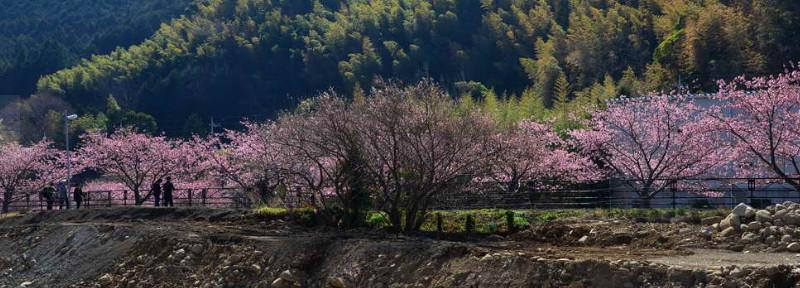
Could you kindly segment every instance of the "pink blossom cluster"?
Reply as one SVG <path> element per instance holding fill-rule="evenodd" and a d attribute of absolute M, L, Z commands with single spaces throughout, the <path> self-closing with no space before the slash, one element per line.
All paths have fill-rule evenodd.
<path fill-rule="evenodd" d="M 190 141 L 172 140 L 162 136 L 153 136 L 128 129 L 122 129 L 110 135 L 99 133 L 91 133 L 82 137 L 82 143 L 78 152 L 78 156 L 87 169 L 94 169 L 124 185 L 133 195 L 136 204 L 141 204 L 148 200 L 151 196 L 150 186 L 158 180 L 172 177 L 176 183 L 186 183 L 196 181 L 202 178 L 207 170 L 205 158 L 206 154 L 202 147 Z"/>
<path fill-rule="evenodd" d="M 571 145 L 554 131 L 551 125 L 536 122 L 529 120 L 524 120 L 498 136 L 502 152 L 498 154 L 496 161 L 491 161 L 492 167 L 490 181 L 495 181 L 501 183 L 507 191 L 512 192 L 520 188 L 525 182 L 536 181 L 553 181 L 582 182 L 598 180 L 604 176 L 601 172 L 588 157 L 571 150 Z"/>
<path fill-rule="evenodd" d="M 582 153 L 596 158 L 619 178 L 635 188 L 643 199 L 649 199 L 682 179 L 711 176 L 723 165 L 730 162 L 733 150 L 724 142 L 725 134 L 713 117 L 708 117 L 707 111 L 700 107 L 690 98 L 684 95 L 657 95 L 644 99 L 609 105 L 607 109 L 594 112 L 589 124 L 589 129 L 573 131 L 571 134 L 578 144 Z"/>
<path fill-rule="evenodd" d="M 55 182 L 65 181 L 67 177 L 66 163 L 63 152 L 51 147 L 49 142 L 44 141 L 26 147 L 15 143 L 11 143 L 0 145 L 0 188 L 2 203 L 2 212 L 7 212 L 12 202 L 25 196 L 39 192 L 42 188 Z"/>
<path fill-rule="evenodd" d="M 244 187 L 261 187 L 258 191 L 272 191 L 281 186 L 312 200 L 312 205 L 325 208 L 331 205 L 353 210 L 362 192 L 390 215 L 406 210 L 405 223 L 393 223 L 398 226 L 413 229 L 419 224 L 434 196 L 447 191 L 455 191 L 478 181 L 520 182 L 541 179 L 568 181 L 594 180 L 602 177 L 590 159 L 571 150 L 571 143 L 560 138 L 549 125 L 526 121 L 509 130 L 502 130 L 485 114 L 477 110 L 456 112 L 455 103 L 446 92 L 429 82 L 424 81 L 416 85 L 401 86 L 390 83 L 373 89 L 367 99 L 351 102 L 331 92 L 310 100 L 294 113 L 284 115 L 274 122 L 258 123 L 245 123 L 246 131 L 228 131 L 219 137 L 210 138 L 200 144 L 209 154 L 206 158 L 209 174 Z M 401 221 L 399 216 L 392 221 Z"/>
<path fill-rule="evenodd" d="M 736 176 L 743 177 L 777 177 L 797 188 L 800 188 L 800 130 L 800 70 L 792 70 L 778 75 L 748 79 L 744 77 L 738 77 L 729 82 L 719 81 L 719 91 L 715 96 L 722 104 L 716 106 L 711 115 L 727 133 L 729 141 L 737 156 L 736 163 Z"/>

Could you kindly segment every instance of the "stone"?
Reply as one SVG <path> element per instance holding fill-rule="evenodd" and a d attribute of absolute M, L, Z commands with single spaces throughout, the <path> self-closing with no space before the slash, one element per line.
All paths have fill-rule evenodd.
<path fill-rule="evenodd" d="M 745 217 L 747 209 L 749 208 L 753 209 L 748 205 L 743 203 L 741 203 L 732 209 L 731 214 L 733 214 L 741 218 L 744 217 Z"/>
<path fill-rule="evenodd" d="M 715 216 L 711 217 L 706 217 L 701 219 L 701 224 L 704 225 L 711 225 L 715 223 L 719 223 L 723 218 L 719 216 Z"/>
<path fill-rule="evenodd" d="M 113 280 L 111 275 L 107 273 L 103 275 L 98 279 L 101 285 L 110 285 L 112 281 Z"/>
<path fill-rule="evenodd" d="M 741 240 L 744 242 L 750 243 L 754 242 L 758 240 L 758 235 L 754 233 L 750 232 L 747 232 L 742 235 Z"/>
<path fill-rule="evenodd" d="M 727 237 L 735 234 L 736 232 L 735 228 L 731 227 L 727 227 L 729 228 L 725 228 L 720 234 L 721 237 Z"/>
<path fill-rule="evenodd" d="M 790 211 L 786 209 L 782 209 L 784 210 L 778 210 L 772 215 L 774 220 L 780 219 L 781 220 L 785 220 L 785 217 L 788 215 Z"/>
<path fill-rule="evenodd" d="M 768 245 L 772 245 L 773 243 L 777 242 L 777 238 L 773 235 L 769 235 L 764 239 L 764 243 Z"/>
<path fill-rule="evenodd" d="M 740 218 L 734 214 L 732 213 L 725 218 L 720 222 L 719 229 L 724 230 L 730 227 L 732 227 L 735 229 L 739 229 L 740 222 Z"/>
<path fill-rule="evenodd" d="M 583 236 L 579 239 L 578 240 L 579 243 L 584 244 L 589 240 L 589 237 L 585 235 Z"/>
<path fill-rule="evenodd" d="M 754 221 L 747 224 L 747 228 L 748 232 L 758 232 L 763 226 L 758 222 Z"/>
<path fill-rule="evenodd" d="M 794 253 L 800 252 L 800 243 L 796 242 L 795 242 L 788 244 L 786 247 L 787 250 Z"/>
<path fill-rule="evenodd" d="M 747 219 L 753 219 L 757 210 L 751 207 L 748 207 L 745 212 L 744 218 Z"/>
<path fill-rule="evenodd" d="M 270 287 L 275 288 L 290 288 L 294 286 L 293 283 L 281 278 L 277 278 L 271 283 Z"/>
<path fill-rule="evenodd" d="M 20 287 L 27 287 L 33 284 L 33 282 L 31 281 L 24 281 L 26 282 L 22 282 L 20 285 Z"/>
<path fill-rule="evenodd" d="M 190 251 L 195 254 L 201 254 L 204 250 L 202 245 L 198 244 L 195 244 L 190 247 Z"/>
<path fill-rule="evenodd" d="M 229 263 L 235 264 L 241 261 L 241 256 L 237 254 L 233 254 L 227 259 Z"/>
<path fill-rule="evenodd" d="M 757 210 L 755 216 L 757 221 L 761 223 L 768 223 L 772 221 L 772 215 L 766 210 Z"/>
<path fill-rule="evenodd" d="M 781 242 L 786 243 L 790 242 L 792 240 L 792 236 L 790 235 L 783 235 L 780 240 Z"/>
<path fill-rule="evenodd" d="M 351 287 L 346 279 L 342 277 L 330 277 L 327 282 L 328 287 L 335 288 L 347 288 Z"/>
<path fill-rule="evenodd" d="M 783 220 L 788 225 L 795 226 L 800 225 L 800 215 L 799 215 L 796 213 L 790 213 L 785 216 Z"/>
<path fill-rule="evenodd" d="M 302 283 L 305 279 L 305 273 L 299 270 L 295 269 L 289 269 L 289 270 L 282 271 L 278 278 L 294 283 Z"/>
<path fill-rule="evenodd" d="M 744 250 L 745 246 L 742 244 L 738 243 L 734 243 L 727 247 L 727 249 L 736 252 L 741 252 Z"/>

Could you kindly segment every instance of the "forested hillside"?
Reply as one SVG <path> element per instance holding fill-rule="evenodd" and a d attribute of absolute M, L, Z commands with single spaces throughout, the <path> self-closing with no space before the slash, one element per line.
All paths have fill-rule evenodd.
<path fill-rule="evenodd" d="M 512 119 L 541 113 L 546 108 L 569 109 L 568 103 L 585 103 L 622 94 L 637 95 L 656 90 L 712 90 L 717 79 L 743 74 L 760 74 L 783 70 L 784 66 L 800 59 L 800 2 L 789 0 L 370 0 L 211 0 L 201 6 L 196 14 L 171 21 L 142 43 L 87 60 L 74 67 L 43 77 L 38 84 L 39 91 L 59 94 L 75 107 L 103 110 L 107 96 L 114 95 L 123 106 L 151 113 L 172 132 L 181 128 L 188 114 L 192 122 L 210 117 L 271 116 L 275 111 L 292 107 L 300 99 L 331 87 L 346 93 L 367 91 L 376 76 L 411 81 L 428 76 L 457 93 L 489 98 L 484 103 L 502 117 Z"/>
<path fill-rule="evenodd" d="M 80 59 L 95 54 L 105 54 L 119 46 L 126 47 L 139 43 L 158 29 L 161 23 L 182 14 L 190 12 L 192 0 L 75 0 L 65 1 L 43 0 L 0 0 L 0 61 L 0 95 L 6 94 L 27 96 L 34 91 L 36 82 L 41 75 L 52 73 L 60 69 L 77 64 Z"/>

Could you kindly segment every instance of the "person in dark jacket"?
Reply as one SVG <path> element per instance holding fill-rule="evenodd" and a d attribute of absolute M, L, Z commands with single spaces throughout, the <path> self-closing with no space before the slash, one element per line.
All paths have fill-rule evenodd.
<path fill-rule="evenodd" d="M 41 198 L 45 200 L 47 206 L 47 210 L 52 210 L 54 202 L 54 196 L 55 192 L 54 183 L 50 183 L 49 185 L 44 188 L 41 192 Z"/>
<path fill-rule="evenodd" d="M 158 207 L 160 206 L 162 190 L 161 185 L 162 179 L 158 179 L 158 180 L 154 182 L 151 186 L 151 193 L 153 194 L 154 198 L 155 206 Z"/>
<path fill-rule="evenodd" d="M 171 177 L 167 177 L 166 182 L 163 186 L 164 198 L 164 206 L 167 207 L 174 207 L 173 198 L 173 193 L 175 189 L 174 185 L 171 181 Z"/>
<path fill-rule="evenodd" d="M 70 209 L 70 202 L 68 197 L 69 189 L 69 188 L 66 181 L 63 181 L 58 183 L 56 189 L 58 193 L 59 201 L 59 210 L 66 208 L 66 209 Z"/>
<path fill-rule="evenodd" d="M 82 184 L 77 184 L 73 191 L 73 198 L 76 204 L 76 209 L 80 209 L 83 199 L 83 197 Z"/>

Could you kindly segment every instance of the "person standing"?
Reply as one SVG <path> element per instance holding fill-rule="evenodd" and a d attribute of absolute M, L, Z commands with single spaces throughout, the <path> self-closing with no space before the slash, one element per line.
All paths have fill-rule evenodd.
<path fill-rule="evenodd" d="M 41 192 L 41 197 L 45 200 L 46 204 L 47 210 L 52 210 L 54 202 L 54 196 L 55 192 L 54 183 L 51 183 L 45 187 Z"/>
<path fill-rule="evenodd" d="M 167 177 L 166 182 L 163 186 L 164 198 L 164 206 L 167 207 L 174 207 L 173 198 L 173 193 L 175 189 L 174 185 L 171 181 L 171 177 Z"/>
<path fill-rule="evenodd" d="M 151 186 L 151 193 L 152 193 L 154 197 L 155 207 L 159 207 L 160 206 L 162 190 L 161 185 L 162 179 L 157 179 Z"/>
<path fill-rule="evenodd" d="M 62 208 L 70 209 L 70 202 L 68 198 L 68 189 L 66 181 L 62 181 L 60 182 L 59 182 L 56 188 L 58 190 L 59 200 L 59 210 L 64 209 Z"/>
<path fill-rule="evenodd" d="M 83 199 L 83 197 L 82 184 L 77 184 L 73 191 L 73 197 L 76 204 L 76 209 L 80 209 Z"/>

